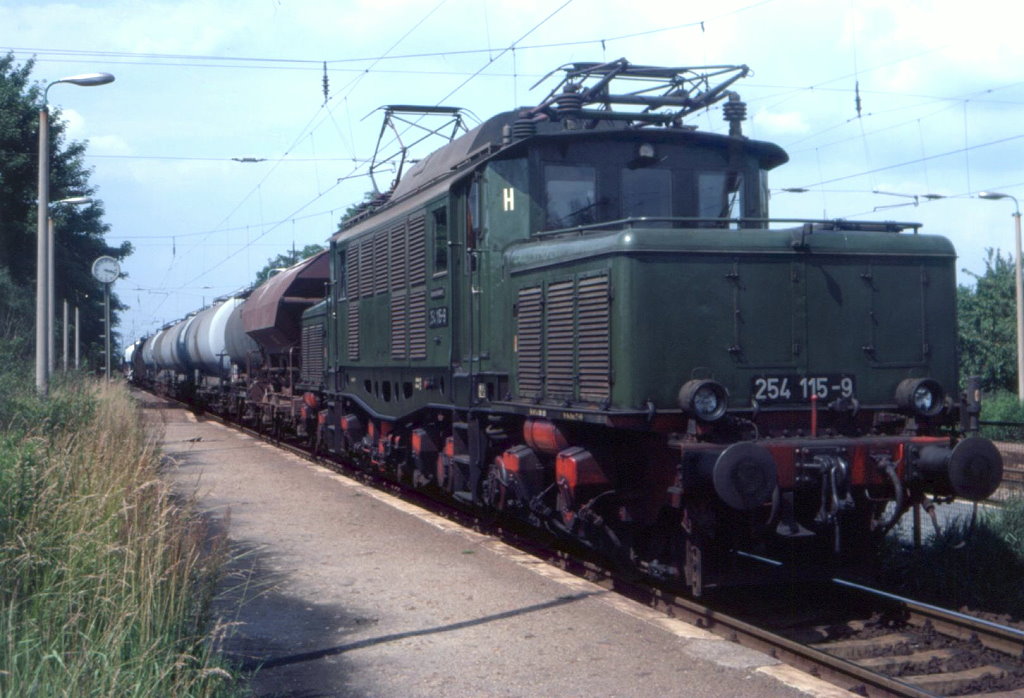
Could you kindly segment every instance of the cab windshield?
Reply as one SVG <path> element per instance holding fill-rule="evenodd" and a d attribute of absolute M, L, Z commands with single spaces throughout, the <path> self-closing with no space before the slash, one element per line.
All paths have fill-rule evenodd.
<path fill-rule="evenodd" d="M 596 192 L 596 168 L 586 166 L 548 165 L 545 169 L 546 195 L 546 227 L 550 229 L 573 227 L 598 222 Z"/>
<path fill-rule="evenodd" d="M 565 164 L 545 163 L 543 167 L 544 208 L 543 229 L 552 230 L 572 228 L 625 219 L 633 219 L 633 226 L 714 227 L 727 227 L 729 222 L 745 217 L 760 217 L 747 212 L 745 179 L 742 172 L 725 169 L 675 169 L 668 166 L 670 162 L 659 160 L 648 166 L 629 163 L 625 165 Z"/>

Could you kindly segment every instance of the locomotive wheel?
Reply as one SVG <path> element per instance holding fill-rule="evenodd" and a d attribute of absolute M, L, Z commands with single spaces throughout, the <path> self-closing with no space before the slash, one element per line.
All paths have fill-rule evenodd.
<path fill-rule="evenodd" d="M 398 480 L 403 483 L 413 483 L 413 474 L 415 470 L 415 465 L 412 460 L 411 456 L 402 453 L 393 456 L 395 464 L 395 471 Z"/>
<path fill-rule="evenodd" d="M 450 492 L 454 491 L 454 476 L 455 466 L 451 457 L 444 453 L 440 453 L 437 458 L 436 475 L 436 482 L 439 488 L 446 492 Z"/>
<path fill-rule="evenodd" d="M 507 504 L 508 489 L 505 481 L 502 467 L 497 464 L 491 464 L 486 477 L 482 486 L 482 499 L 486 507 L 499 511 L 505 511 Z"/>
<path fill-rule="evenodd" d="M 424 458 L 423 454 L 414 454 L 411 457 L 411 481 L 414 486 L 418 488 L 427 488 L 434 484 L 437 470 L 437 466 L 431 467 L 429 458 Z"/>
<path fill-rule="evenodd" d="M 691 592 L 694 597 L 700 597 L 703 592 L 703 582 L 702 578 L 703 574 L 703 553 L 702 548 L 687 540 L 684 570 L 686 583 L 690 588 Z"/>

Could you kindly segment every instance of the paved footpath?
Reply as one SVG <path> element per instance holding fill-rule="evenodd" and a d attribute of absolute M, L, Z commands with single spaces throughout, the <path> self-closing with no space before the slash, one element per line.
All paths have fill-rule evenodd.
<path fill-rule="evenodd" d="M 234 624 L 224 650 L 246 666 L 262 666 L 251 681 L 252 694 L 262 696 L 835 696 L 848 694 L 761 654 L 721 639 L 694 626 L 671 619 L 536 560 L 484 535 L 477 534 L 242 434 L 141 393 L 137 396 L 156 429 L 163 429 L 162 448 L 172 466 L 168 472 L 182 491 L 197 494 L 201 509 L 226 527 L 237 555 L 216 607 L 223 622 Z"/>

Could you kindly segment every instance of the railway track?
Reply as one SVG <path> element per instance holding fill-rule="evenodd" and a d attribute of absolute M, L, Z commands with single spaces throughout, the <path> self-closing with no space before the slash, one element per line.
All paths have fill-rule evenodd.
<path fill-rule="evenodd" d="M 1004 467 L 1003 478 L 1003 485 L 1010 485 L 1018 489 L 1024 487 L 1024 468 L 1018 467 Z"/>
<path fill-rule="evenodd" d="M 856 694 L 870 696 L 944 696 L 1024 691 L 1024 631 L 838 579 L 819 587 L 786 590 L 758 598 L 757 607 L 751 609 L 749 599 L 737 604 L 735 600 L 709 607 L 662 592 L 653 592 L 652 605 L 745 646 L 760 650 Z M 788 594 L 789 605 L 781 608 L 777 602 Z"/>
<path fill-rule="evenodd" d="M 1024 631 L 839 579 L 826 584 L 767 590 L 759 587 L 753 603 L 749 588 L 739 593 L 724 593 L 703 604 L 666 589 L 610 572 L 583 552 L 555 548 L 555 539 L 541 540 L 527 536 L 523 528 L 484 521 L 468 507 L 458 507 L 400 487 L 393 480 L 379 477 L 361 467 L 319 457 L 300 446 L 234 423 L 209 412 L 200 415 L 271 443 L 294 454 L 374 485 L 462 524 L 496 534 L 507 543 L 676 618 L 682 619 L 741 645 L 758 650 L 853 693 L 868 696 L 926 696 L 969 695 L 1024 690 Z M 771 565 L 773 561 L 758 558 L 761 563 Z"/>
<path fill-rule="evenodd" d="M 1016 442 L 993 441 L 1003 458 L 1003 487 L 1018 490 L 1024 487 L 1024 449 L 1021 448 L 1021 444 Z"/>

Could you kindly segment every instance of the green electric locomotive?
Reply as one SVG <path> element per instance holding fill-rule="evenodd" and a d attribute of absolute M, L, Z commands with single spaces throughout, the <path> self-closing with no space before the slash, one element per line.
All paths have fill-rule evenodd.
<path fill-rule="evenodd" d="M 303 364 L 310 432 L 327 451 L 347 454 L 412 483 L 527 520 L 648 573 L 686 583 L 694 592 L 750 574 L 736 558 L 860 563 L 905 510 L 930 499 L 986 499 L 1001 481 L 1001 458 L 991 443 L 971 434 L 979 406 L 971 390 L 961 394 L 955 356 L 955 252 L 946 238 L 920 234 L 915 224 L 769 219 L 767 172 L 788 159 L 780 147 L 741 135 L 745 107 L 729 86 L 748 71 L 744 66 L 696 69 L 636 66 L 621 60 L 605 64 L 572 64 L 543 104 L 490 118 L 420 161 L 348 223 L 330 242 L 330 298 L 305 315 Z M 705 133 L 684 123 L 682 117 L 721 101 L 729 134 Z"/>

